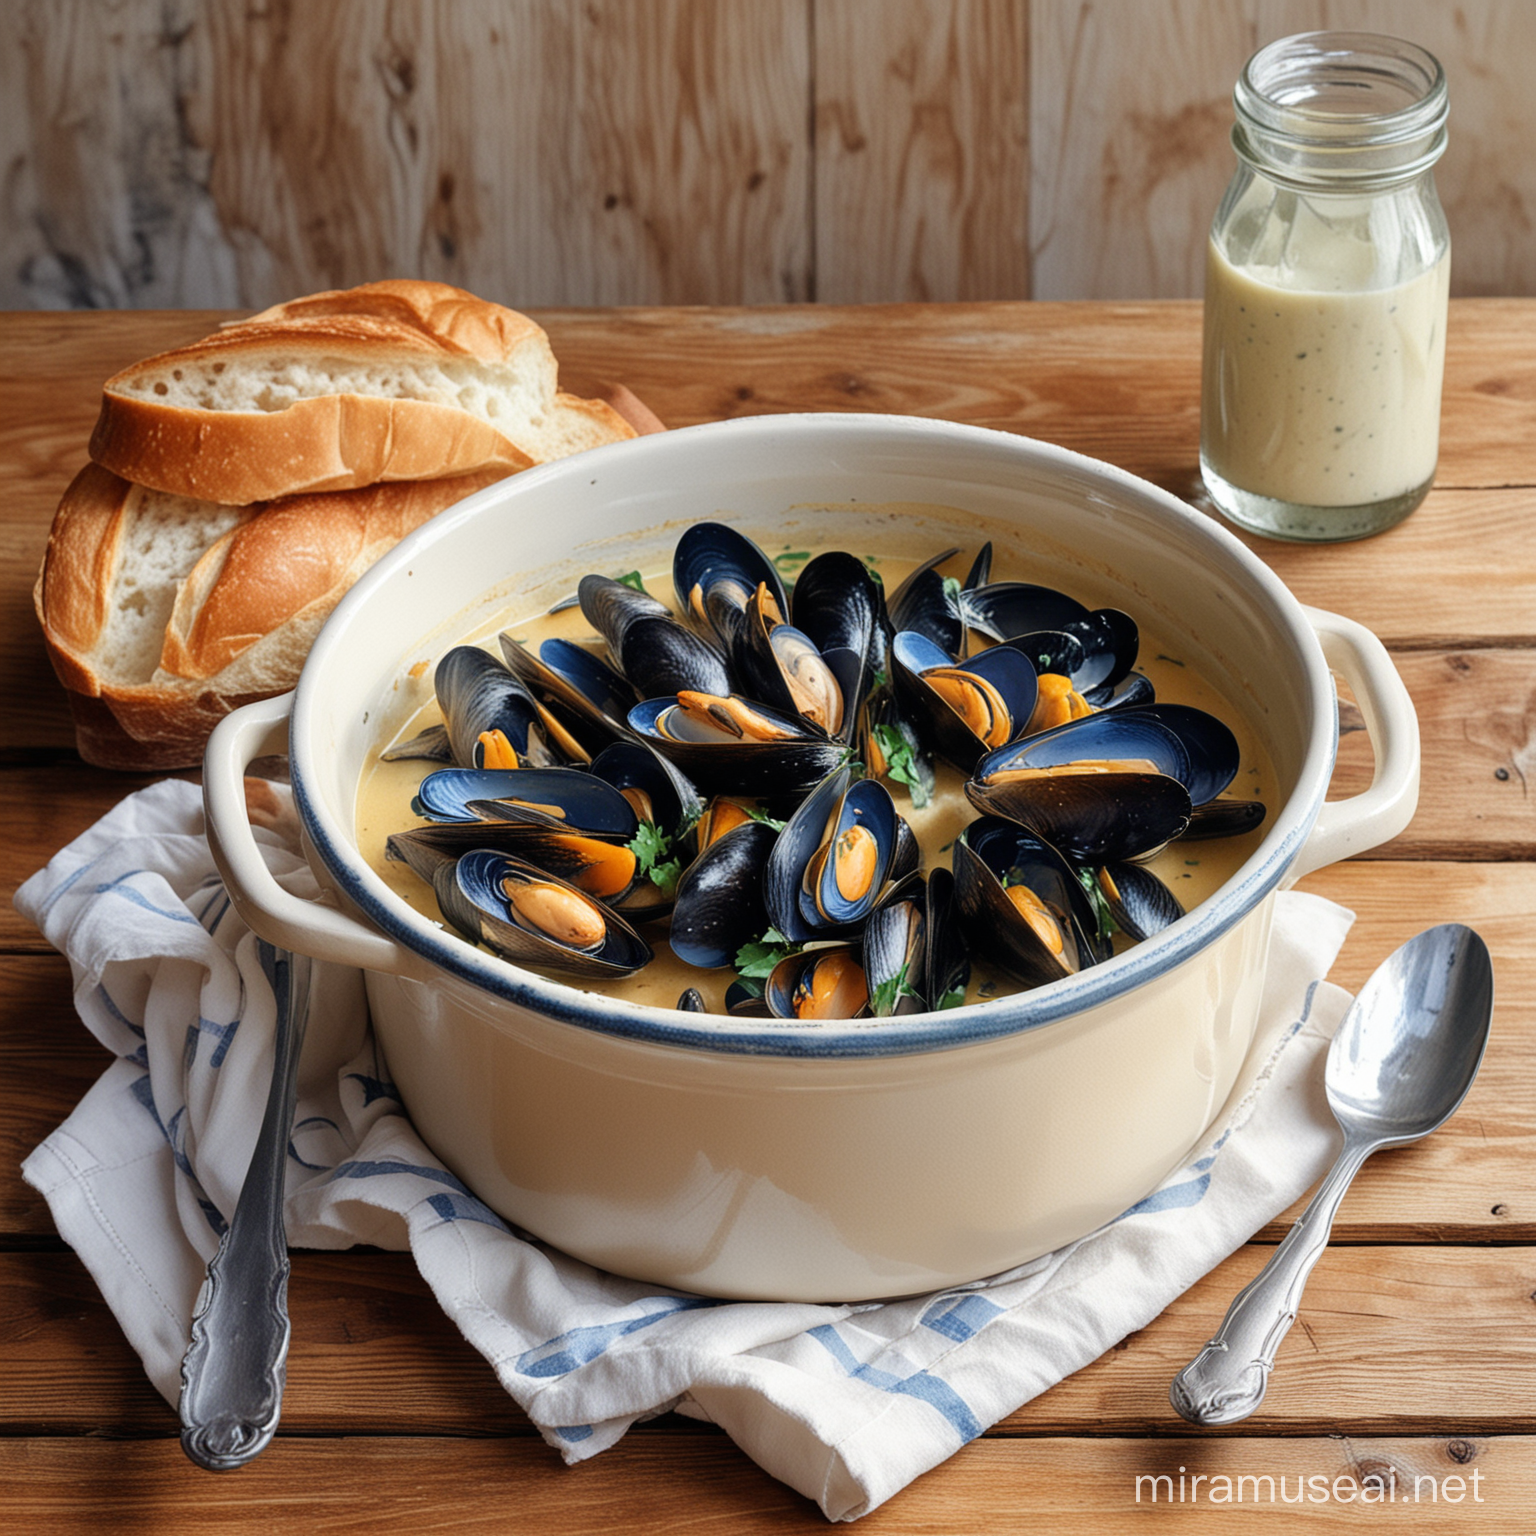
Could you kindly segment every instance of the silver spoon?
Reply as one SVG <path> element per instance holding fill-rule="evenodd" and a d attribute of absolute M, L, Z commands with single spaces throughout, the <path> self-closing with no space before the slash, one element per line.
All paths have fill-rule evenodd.
<path fill-rule="evenodd" d="M 1326 1244 L 1340 1200 L 1365 1159 L 1378 1149 L 1408 1144 L 1434 1131 L 1456 1110 L 1474 1080 L 1488 1036 L 1493 1000 L 1492 971 L 1487 948 L 1476 932 L 1450 923 L 1421 932 L 1387 959 L 1358 993 L 1328 1050 L 1325 1080 L 1329 1104 L 1345 1135 L 1344 1147 L 1314 1197 L 1258 1276 L 1236 1297 L 1212 1341 L 1172 1381 L 1169 1401 L 1184 1418 L 1199 1425 L 1229 1424 L 1249 1416 L 1261 1403 L 1279 1344 L 1296 1318 L 1305 1282 Z"/>
<path fill-rule="evenodd" d="M 257 950 L 276 1004 L 273 1075 L 263 1120 L 233 1215 L 209 1267 L 192 1322 L 190 1343 L 182 1362 L 181 1442 L 188 1457 L 207 1470 L 231 1470 L 244 1465 L 269 1444 L 279 1421 L 290 1333 L 286 1299 L 290 1267 L 283 1216 L 286 1162 L 295 1109 L 297 1069 L 305 1031 L 310 975 L 310 959 L 261 942 Z"/>

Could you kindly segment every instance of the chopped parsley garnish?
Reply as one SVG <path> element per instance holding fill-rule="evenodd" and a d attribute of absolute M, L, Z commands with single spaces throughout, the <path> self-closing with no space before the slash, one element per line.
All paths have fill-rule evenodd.
<path fill-rule="evenodd" d="M 632 570 L 618 575 L 615 579 L 620 583 L 642 593 L 646 591 L 640 572 L 636 570 Z"/>
<path fill-rule="evenodd" d="M 874 725 L 872 733 L 886 762 L 886 775 L 908 787 L 914 808 L 921 809 L 928 805 L 932 784 L 931 777 L 925 777 L 923 767 L 911 744 L 896 727 L 888 725 Z"/>
<path fill-rule="evenodd" d="M 735 959 L 735 969 L 742 980 L 766 978 L 780 961 L 796 951 L 799 947 L 791 944 L 776 929 L 769 927 L 759 940 L 749 941 L 740 948 Z"/>
<path fill-rule="evenodd" d="M 1094 871 L 1088 868 L 1078 868 L 1077 874 L 1096 916 L 1099 938 L 1108 941 L 1119 929 L 1111 912 L 1108 901 Z"/>
<path fill-rule="evenodd" d="M 627 845 L 636 857 L 637 871 L 641 878 L 647 878 L 666 896 L 673 896 L 682 870 L 681 860 L 673 856 L 672 840 L 653 822 L 643 820 L 639 825 L 636 836 Z"/>
<path fill-rule="evenodd" d="M 937 1005 L 937 1012 L 963 1005 L 965 1000 L 966 988 L 962 982 L 947 990 L 939 999 Z"/>
<path fill-rule="evenodd" d="M 876 1016 L 883 1017 L 893 1015 L 901 997 L 919 997 L 917 991 L 908 983 L 909 964 L 903 964 L 898 973 L 875 986 L 871 999 L 872 1010 Z"/>
<path fill-rule="evenodd" d="M 951 576 L 942 577 L 943 592 L 946 600 L 953 608 L 958 609 L 963 589 L 959 579 Z"/>

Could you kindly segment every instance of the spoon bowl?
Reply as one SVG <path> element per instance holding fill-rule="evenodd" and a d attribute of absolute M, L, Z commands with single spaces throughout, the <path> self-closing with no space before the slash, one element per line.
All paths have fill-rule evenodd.
<path fill-rule="evenodd" d="M 1186 1420 L 1203 1425 L 1228 1424 L 1248 1417 L 1262 1401 L 1278 1346 L 1296 1317 L 1306 1280 L 1327 1243 L 1332 1221 L 1348 1185 L 1367 1157 L 1380 1148 L 1412 1143 L 1439 1127 L 1460 1105 L 1476 1076 L 1487 1042 L 1493 1006 L 1492 968 L 1486 945 L 1473 930 L 1452 923 L 1421 932 L 1382 963 L 1354 1000 L 1329 1047 L 1324 1078 L 1328 1102 L 1344 1134 L 1344 1147 L 1314 1197 L 1258 1276 L 1237 1296 L 1212 1341 L 1172 1381 L 1169 1401 Z"/>

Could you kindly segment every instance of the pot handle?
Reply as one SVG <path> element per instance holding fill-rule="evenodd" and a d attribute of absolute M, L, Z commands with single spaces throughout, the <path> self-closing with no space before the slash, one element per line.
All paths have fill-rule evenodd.
<path fill-rule="evenodd" d="M 1310 872 L 1385 843 L 1408 827 L 1417 806 L 1420 775 L 1420 729 L 1412 700 L 1384 645 L 1367 627 L 1322 609 L 1303 609 L 1317 635 L 1330 668 L 1339 673 L 1348 684 L 1360 708 L 1375 755 L 1375 769 L 1371 786 L 1356 797 L 1323 804 L 1310 835 L 1287 873 L 1284 884 L 1288 887 Z"/>
<path fill-rule="evenodd" d="M 237 912 L 255 934 L 276 946 L 321 960 L 397 975 L 420 976 L 423 966 L 411 952 L 369 926 L 334 907 L 289 893 L 278 883 L 266 865 L 250 823 L 244 788 L 245 771 L 256 757 L 287 752 L 289 720 L 294 696 L 292 692 L 242 707 L 225 717 L 213 730 L 204 753 L 203 787 L 206 833 L 213 859 Z"/>

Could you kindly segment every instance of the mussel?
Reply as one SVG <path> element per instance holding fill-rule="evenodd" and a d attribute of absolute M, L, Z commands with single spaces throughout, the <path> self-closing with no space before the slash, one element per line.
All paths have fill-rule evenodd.
<path fill-rule="evenodd" d="M 838 768 L 816 787 L 786 824 L 770 856 L 765 873 L 765 898 L 769 920 L 788 942 L 797 944 L 854 930 L 873 909 L 885 887 L 897 846 L 897 828 L 900 821 L 888 791 L 875 779 L 852 781 L 849 768 Z"/>
<path fill-rule="evenodd" d="M 749 796 L 806 792 L 847 756 L 847 749 L 808 722 L 739 696 L 686 691 L 675 696 L 648 699 L 629 712 L 629 728 L 679 768 L 705 793 L 741 793 Z"/>
<path fill-rule="evenodd" d="M 508 668 L 536 698 L 552 707 L 562 706 L 573 719 L 573 734 L 580 734 L 591 751 L 600 751 L 607 742 L 625 738 L 627 713 L 640 698 L 630 682 L 580 645 L 558 637 L 546 639 L 534 650 L 504 632 L 498 639 Z"/>
<path fill-rule="evenodd" d="M 743 945 L 762 936 L 768 924 L 764 895 L 764 872 L 778 833 L 769 823 L 753 820 L 734 828 L 707 845 L 679 879 L 671 923 L 670 942 L 673 952 L 686 963 L 705 970 L 731 966 Z"/>
<path fill-rule="evenodd" d="M 983 812 L 1008 817 L 1030 828 L 1073 861 L 1092 864 L 1147 855 L 1182 833 L 1189 823 L 1192 796 L 1185 780 L 1193 776 L 1189 756 L 1178 734 L 1139 708 L 1093 714 L 983 756 L 965 787 L 968 798 Z"/>
<path fill-rule="evenodd" d="M 974 953 L 983 954 L 1029 988 L 1074 974 L 1108 955 L 1108 948 L 1099 941 L 1097 917 L 1071 865 L 1048 843 L 1014 822 L 985 816 L 972 823 L 954 844 L 953 862 L 957 904 Z"/>
<path fill-rule="evenodd" d="M 775 966 L 764 987 L 764 1000 L 772 1017 L 806 1023 L 861 1018 L 869 1009 L 869 989 L 856 946 L 851 945 L 818 946 L 789 955 Z"/>
<path fill-rule="evenodd" d="M 478 647 L 465 645 L 454 648 L 440 659 L 434 673 L 434 686 L 454 762 L 463 768 L 514 768 L 522 766 L 550 766 L 588 759 L 589 753 L 548 708 L 538 703 L 504 665 Z"/>
<path fill-rule="evenodd" d="M 537 822 L 556 829 L 614 836 L 626 841 L 634 836 L 639 822 L 631 805 L 621 792 L 589 772 L 568 768 L 472 769 L 446 768 L 425 776 L 412 803 L 413 813 L 433 821 L 497 820 Z"/>
<path fill-rule="evenodd" d="M 665 606 L 645 593 L 611 578 L 590 574 L 582 578 L 577 591 L 583 613 L 606 642 L 619 671 L 643 700 L 687 690 L 716 694 L 729 693 L 732 684 L 723 656 L 694 630 L 676 620 Z"/>
<path fill-rule="evenodd" d="M 679 606 L 699 633 L 713 636 L 728 655 L 732 650 L 749 601 L 761 586 L 766 588 L 779 614 L 788 613 L 788 601 L 783 583 L 774 564 L 754 541 L 728 525 L 706 520 L 689 526 L 679 539 L 674 551 L 672 579 Z"/>
<path fill-rule="evenodd" d="M 1014 740 L 1028 726 L 1039 690 L 1036 670 L 1026 655 L 1006 645 L 993 646 L 960 663 L 952 662 L 936 645 L 913 631 L 898 632 L 891 650 L 893 678 L 902 712 L 938 753 L 963 771 L 970 771 L 983 755 Z"/>
<path fill-rule="evenodd" d="M 475 849 L 487 849 L 520 859 L 611 905 L 622 908 L 636 884 L 637 860 L 629 845 L 613 838 L 555 831 L 537 822 L 452 822 L 391 834 L 386 843 L 386 857 L 404 862 L 431 885 L 439 866 Z"/>
<path fill-rule="evenodd" d="M 1167 885 L 1143 865 L 1131 863 L 1111 863 L 1099 867 L 1094 873 L 1095 882 L 1117 927 L 1132 940 L 1140 943 L 1185 916 L 1183 906 Z"/>
<path fill-rule="evenodd" d="M 517 857 L 486 849 L 473 849 L 434 872 L 434 887 L 443 916 L 468 936 L 509 959 L 585 979 L 630 975 L 653 959 L 652 949 L 615 911 L 566 882 Z"/>

